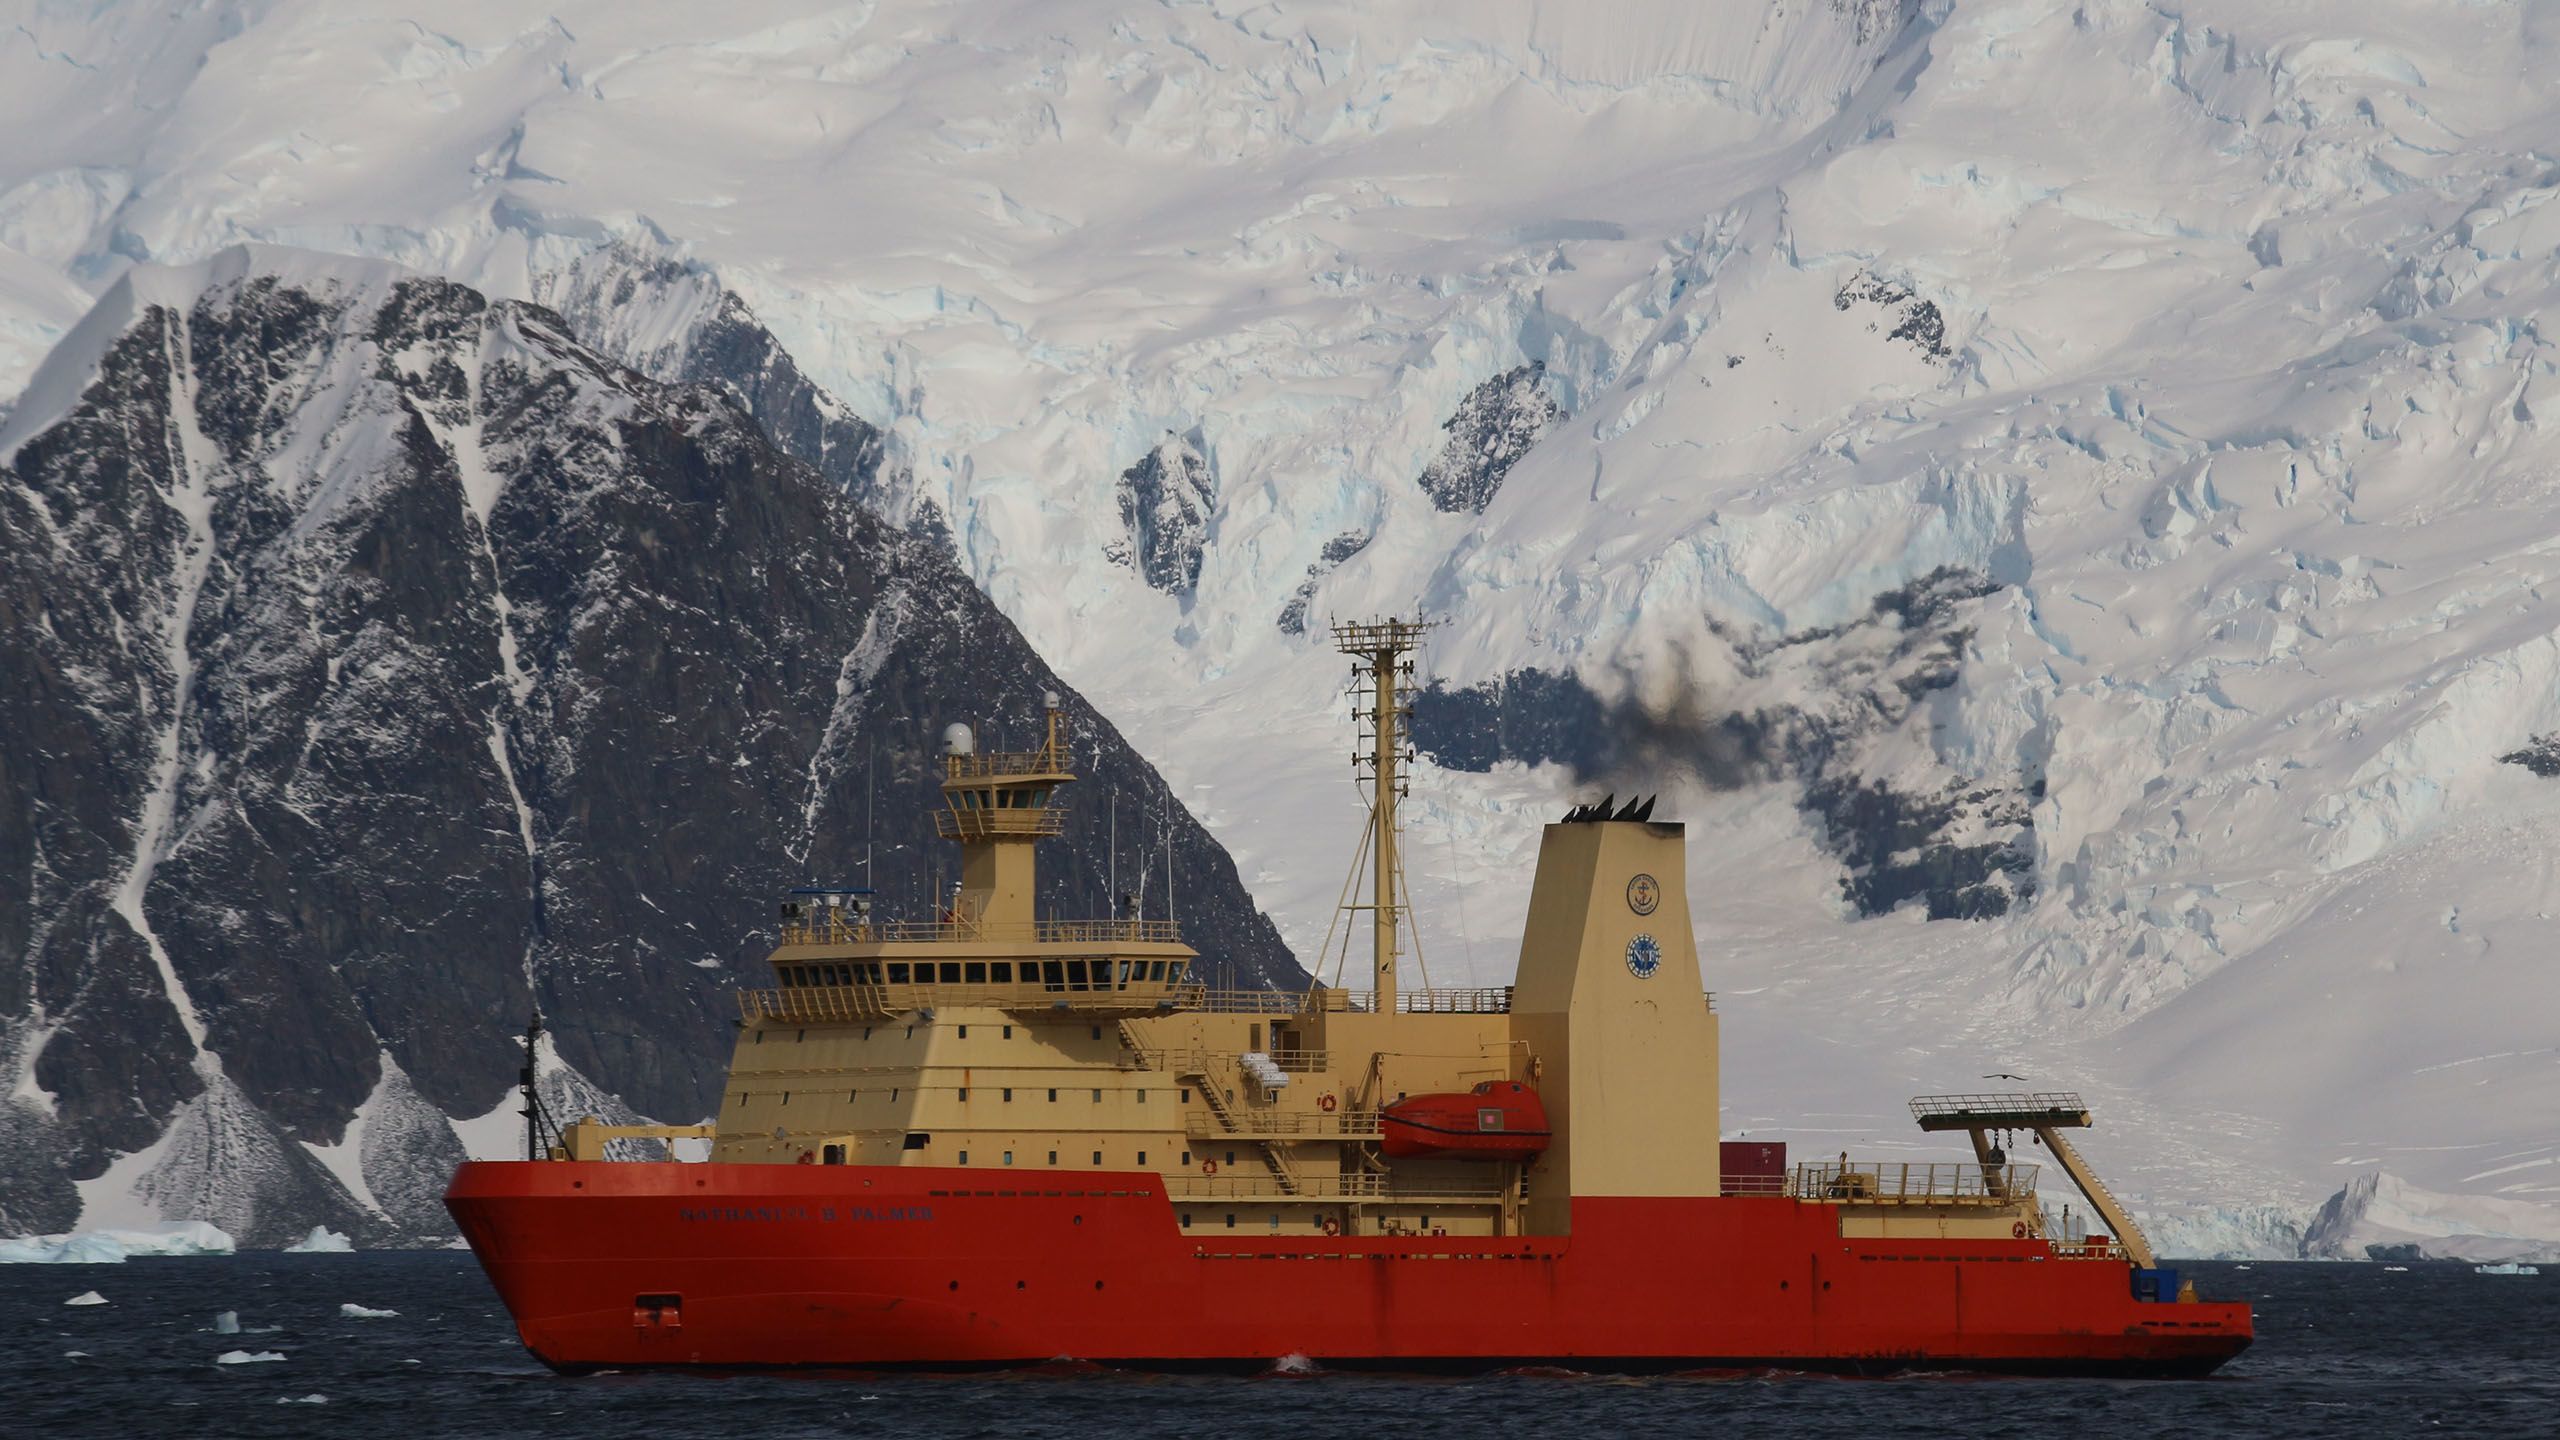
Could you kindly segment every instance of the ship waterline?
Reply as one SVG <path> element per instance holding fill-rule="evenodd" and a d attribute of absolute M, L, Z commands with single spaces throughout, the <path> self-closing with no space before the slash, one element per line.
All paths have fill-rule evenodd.
<path fill-rule="evenodd" d="M 1056 792 L 1073 778 L 1055 711 L 1040 749 L 981 755 L 962 726 L 948 732 L 942 830 L 962 848 L 961 883 L 928 917 L 881 918 L 862 892 L 805 890 L 784 905 L 772 987 L 741 992 L 739 1035 L 717 1120 L 708 1127 L 536 1127 L 531 1160 L 464 1164 L 447 1201 L 534 1353 L 553 1365 L 989 1366 L 1076 1359 L 1137 1366 L 1261 1366 L 1293 1353 L 1333 1366 L 1914 1367 L 2165 1374 L 2206 1373 L 2250 1343 L 2248 1307 L 2200 1302 L 2149 1247 L 2061 1132 L 2092 1120 L 2069 1094 L 1923 1097 L 1912 1106 L 1922 1130 L 1967 1134 L 1972 1161 L 1785 1163 L 1781 1145 L 1724 1143 L 1718 1126 L 1719 1014 L 1703 984 L 1685 888 L 1685 831 L 1636 804 L 1580 807 L 1544 832 L 1513 986 L 1452 991 L 1399 986 L 1403 916 L 1393 811 L 1405 785 L 1399 730 L 1418 625 L 1391 621 L 1336 629 L 1359 670 L 1371 812 L 1363 853 L 1371 986 L 1288 992 L 1211 990 L 1171 918 L 1062 919 L 1034 914 L 1034 846 L 1064 823 Z M 2012 1163 L 2006 1144 L 2031 1134 L 2109 1231 L 2085 1237 L 2049 1234 L 2036 1165 Z M 684 1134 L 710 1141 L 708 1162 L 601 1160 L 615 1140 Z"/>

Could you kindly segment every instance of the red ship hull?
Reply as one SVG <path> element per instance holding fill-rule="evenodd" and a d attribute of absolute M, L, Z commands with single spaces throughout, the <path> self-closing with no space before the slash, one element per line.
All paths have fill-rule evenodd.
<path fill-rule="evenodd" d="M 1234 1228 L 1181 1227 L 1156 1173 L 994 1174 L 977 1169 L 554 1162 L 470 1162 L 459 1169 L 446 1200 L 535 1356 L 560 1369 L 643 1365 L 973 1368 L 1027 1365 L 1062 1358 L 1142 1368 L 1259 1368 L 1296 1354 L 1330 1367 L 1674 1370 L 1758 1366 L 1861 1371 L 1936 1368 L 2091 1374 L 2203 1375 L 2248 1347 L 2253 1331 L 2247 1305 L 2135 1301 L 2122 1258 L 2074 1255 L 2040 1240 L 1860 1240 L 1839 1235 L 1837 1207 L 1776 1197 L 1576 1199 L 1568 1237 L 1328 1237 L 1305 1224 L 1274 1230 L 1271 1207 L 1237 1199 Z"/>

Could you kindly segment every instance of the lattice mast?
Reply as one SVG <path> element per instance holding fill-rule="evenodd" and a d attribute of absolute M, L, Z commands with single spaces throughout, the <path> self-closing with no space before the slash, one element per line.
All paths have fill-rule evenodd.
<path fill-rule="evenodd" d="M 1355 714 L 1368 727 L 1369 751 L 1353 756 L 1353 765 L 1369 783 L 1372 799 L 1369 844 L 1371 863 L 1375 1013 L 1388 1016 L 1396 1012 L 1400 920 L 1396 804 L 1407 791 L 1405 764 L 1414 757 L 1406 737 L 1414 666 L 1411 658 L 1429 622 L 1389 619 L 1334 625 L 1331 629 L 1338 649 L 1353 658 Z"/>

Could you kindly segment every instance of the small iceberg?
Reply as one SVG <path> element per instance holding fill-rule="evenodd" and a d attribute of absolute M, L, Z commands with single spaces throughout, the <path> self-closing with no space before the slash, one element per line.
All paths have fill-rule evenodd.
<path fill-rule="evenodd" d="M 343 1318 L 356 1319 L 375 1319 L 396 1317 L 400 1312 L 392 1309 L 376 1309 L 353 1303 L 342 1303 L 340 1313 Z"/>
<path fill-rule="evenodd" d="M 2536 1276 L 2540 1273 L 2537 1266 L 2510 1262 L 2505 1263 L 2483 1264 L 2475 1266 L 2475 1273 L 2486 1275 L 2517 1276 Z"/>
<path fill-rule="evenodd" d="M 63 1301 L 64 1306 L 75 1307 L 101 1306 L 111 1303 L 96 1290 L 90 1290 Z"/>
<path fill-rule="evenodd" d="M 221 1335 L 236 1335 L 242 1332 L 236 1311 L 219 1312 L 213 1319 L 212 1332 Z"/>
<path fill-rule="evenodd" d="M 250 1352 L 243 1350 L 231 1350 L 216 1357 L 215 1364 L 234 1365 L 258 1363 L 281 1362 L 287 1358 L 283 1353 L 271 1351 Z"/>
<path fill-rule="evenodd" d="M 314 1393 L 296 1397 L 287 1396 L 278 1398 L 275 1403 L 279 1404 L 322 1405 L 328 1403 L 326 1395 Z"/>
<path fill-rule="evenodd" d="M 0 1241 L 0 1263 L 50 1263 L 83 1264 L 120 1263 L 134 1256 L 230 1255 L 237 1249 L 231 1236 L 212 1225 L 198 1221 L 134 1228 L 102 1229 L 85 1233 L 22 1237 Z"/>
<path fill-rule="evenodd" d="M 2386 1273 L 2406 1273 L 2410 1267 L 2403 1265 L 2386 1265 L 2383 1268 Z"/>
<path fill-rule="evenodd" d="M 306 1237 L 285 1248 L 285 1253 L 351 1253 L 354 1248 L 348 1236 L 328 1229 L 321 1225 L 315 1225 Z"/>

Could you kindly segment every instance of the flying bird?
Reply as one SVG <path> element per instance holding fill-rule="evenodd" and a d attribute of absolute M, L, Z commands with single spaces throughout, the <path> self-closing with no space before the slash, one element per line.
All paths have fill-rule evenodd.
<path fill-rule="evenodd" d="M 2027 1077 L 2006 1072 L 1996 1072 L 1982 1076 L 1979 1078 L 2024 1081 Z"/>

